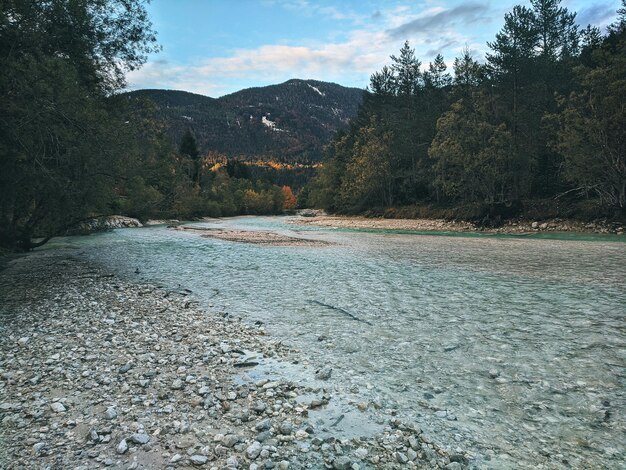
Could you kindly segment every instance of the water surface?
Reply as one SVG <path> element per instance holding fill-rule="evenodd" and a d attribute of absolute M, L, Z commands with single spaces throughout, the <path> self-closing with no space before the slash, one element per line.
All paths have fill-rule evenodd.
<path fill-rule="evenodd" d="M 568 235 L 566 240 L 499 236 L 453 236 L 345 230 L 288 225 L 285 218 L 251 217 L 195 225 L 266 230 L 334 242 L 324 247 L 273 247 L 222 241 L 160 227 L 120 230 L 100 235 L 62 239 L 56 244 L 69 244 L 100 263 L 131 277 L 137 268 L 140 277 L 169 285 L 189 287 L 204 304 L 244 317 L 248 321 L 263 321 L 273 335 L 302 350 L 315 365 L 329 364 L 333 369 L 332 381 L 385 408 L 396 408 L 406 420 L 414 420 L 436 441 L 449 448 L 471 451 L 479 468 L 571 468 L 624 468 L 626 456 L 626 244 L 615 238 L 592 240 Z"/>

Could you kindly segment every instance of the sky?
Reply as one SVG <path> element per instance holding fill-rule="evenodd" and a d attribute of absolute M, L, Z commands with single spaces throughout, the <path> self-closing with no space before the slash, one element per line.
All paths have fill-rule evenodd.
<path fill-rule="evenodd" d="M 351 0 L 153 0 L 148 8 L 162 51 L 151 55 L 141 69 L 128 73 L 127 78 L 131 89 L 153 88 L 176 89 L 217 97 L 246 88 L 280 83 L 293 78 L 327 81 L 351 87 L 366 88 L 372 73 L 391 63 L 389 56 L 397 53 L 407 39 L 425 67 L 440 52 L 449 66 L 466 47 L 482 62 L 488 49 L 487 42 L 492 41 L 503 24 L 504 14 L 517 4 L 530 5 L 530 0 Z M 577 13 L 577 21 L 582 25 L 592 24 L 604 28 L 615 19 L 621 0 L 562 0 L 562 5 Z"/>

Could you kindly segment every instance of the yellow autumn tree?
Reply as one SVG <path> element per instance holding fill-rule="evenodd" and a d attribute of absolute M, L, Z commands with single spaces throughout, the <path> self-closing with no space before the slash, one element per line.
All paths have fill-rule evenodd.
<path fill-rule="evenodd" d="M 286 185 L 282 187 L 283 201 L 283 210 L 290 210 L 296 207 L 297 200 L 290 186 Z"/>

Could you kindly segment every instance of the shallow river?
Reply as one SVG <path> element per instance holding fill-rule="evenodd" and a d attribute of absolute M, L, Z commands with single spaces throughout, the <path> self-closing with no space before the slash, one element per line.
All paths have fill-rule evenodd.
<path fill-rule="evenodd" d="M 333 368 L 333 382 L 384 408 L 396 408 L 403 419 L 414 420 L 436 441 L 449 448 L 471 451 L 479 468 L 531 468 L 540 463 L 549 468 L 625 468 L 626 452 L 626 243 L 615 238 L 586 240 L 570 235 L 567 240 L 495 236 L 450 236 L 380 232 L 346 231 L 289 225 L 286 218 L 250 217 L 193 225 L 268 230 L 334 242 L 330 246 L 300 247 L 263 246 L 201 238 L 196 234 L 159 227 L 119 230 L 107 234 L 61 239 L 56 245 L 70 245 L 118 273 L 191 289 L 201 302 L 251 321 L 263 321 L 271 334 L 302 350 L 314 365 L 326 364 Z"/>

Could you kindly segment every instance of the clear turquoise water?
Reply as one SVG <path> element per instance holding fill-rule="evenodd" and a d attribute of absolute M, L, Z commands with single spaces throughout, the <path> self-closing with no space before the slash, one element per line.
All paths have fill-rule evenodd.
<path fill-rule="evenodd" d="M 418 422 L 434 439 L 448 447 L 471 450 L 479 466 L 487 468 L 519 467 L 576 468 L 623 468 L 626 457 L 626 244 L 615 237 L 579 237 L 570 235 L 562 239 L 495 236 L 449 236 L 387 232 L 345 231 L 288 225 L 285 218 L 258 217 L 230 219 L 202 226 L 262 229 L 334 242 L 325 247 L 274 247 L 222 241 L 160 227 L 121 230 L 99 235 L 61 239 L 56 244 L 76 247 L 81 253 L 121 274 L 190 288 L 202 302 L 252 321 L 262 320 L 273 335 L 300 349 L 316 364 L 331 364 L 335 384 L 355 389 L 368 399 L 400 410 L 403 415 Z M 496 370 L 500 376 L 492 378 L 488 371 Z M 356 321 L 346 313 L 367 322 Z"/>

